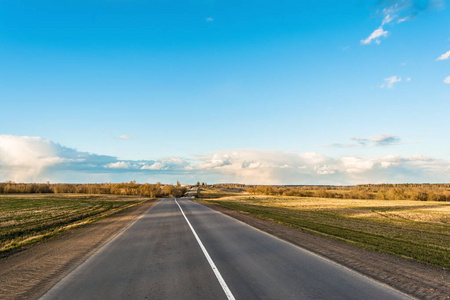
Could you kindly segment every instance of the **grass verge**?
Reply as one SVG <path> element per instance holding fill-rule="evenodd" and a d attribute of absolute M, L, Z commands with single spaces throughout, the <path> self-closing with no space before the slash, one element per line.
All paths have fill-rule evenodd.
<path fill-rule="evenodd" d="M 209 203 L 225 207 L 288 226 L 341 240 L 351 244 L 374 250 L 388 253 L 444 268 L 450 269 L 450 203 L 440 202 L 431 202 L 388 200 L 354 200 L 269 196 L 240 196 L 201 199 Z"/>

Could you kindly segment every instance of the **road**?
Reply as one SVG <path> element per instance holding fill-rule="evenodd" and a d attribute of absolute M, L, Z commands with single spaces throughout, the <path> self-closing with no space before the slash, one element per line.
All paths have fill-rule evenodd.
<path fill-rule="evenodd" d="M 407 296 L 334 263 L 291 244 L 283 241 L 197 203 L 183 199 L 164 199 L 139 219 L 125 231 L 102 248 L 45 294 L 41 299 L 302 299 L 409 299 Z"/>

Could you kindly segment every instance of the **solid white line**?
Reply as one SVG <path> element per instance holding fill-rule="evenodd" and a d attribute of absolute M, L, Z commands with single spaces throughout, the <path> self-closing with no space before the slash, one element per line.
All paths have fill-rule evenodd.
<path fill-rule="evenodd" d="M 233 295 L 220 273 L 201 241 L 193 227 L 184 213 L 184 212 L 175 197 L 175 201 L 188 224 L 196 239 L 205 256 L 211 267 L 215 275 L 224 291 L 228 299 L 236 300 L 235 299 Z"/>

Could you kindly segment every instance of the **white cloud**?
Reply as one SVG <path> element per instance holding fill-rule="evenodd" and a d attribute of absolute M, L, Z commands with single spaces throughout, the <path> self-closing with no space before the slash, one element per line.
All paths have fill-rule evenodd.
<path fill-rule="evenodd" d="M 133 139 L 133 137 L 126 135 L 122 135 L 118 137 L 117 138 L 117 139 L 128 140 Z"/>
<path fill-rule="evenodd" d="M 125 169 L 138 171 L 153 170 L 160 170 L 158 171 L 167 170 L 190 170 L 191 166 L 189 165 L 188 161 L 178 157 L 169 157 L 169 158 L 158 160 L 147 160 L 133 161 L 129 160 L 125 161 L 118 161 L 104 165 L 104 168 L 111 169 L 120 169 L 124 170 Z"/>
<path fill-rule="evenodd" d="M 340 159 L 341 167 L 341 172 L 345 172 L 350 174 L 357 173 L 362 173 L 366 171 L 370 170 L 374 167 L 374 163 L 375 164 L 373 159 L 361 158 L 353 156 L 347 156 Z"/>
<path fill-rule="evenodd" d="M 168 158 L 163 160 L 157 161 L 151 164 L 145 164 L 139 168 L 142 170 L 189 170 L 190 168 L 189 163 L 185 160 L 181 158 L 177 157 L 171 157 L 173 158 Z"/>
<path fill-rule="evenodd" d="M 12 180 L 16 181 L 91 182 L 123 181 L 138 180 L 138 182 L 174 181 L 194 182 L 198 180 L 209 182 L 238 182 L 250 184 L 346 184 L 392 182 L 425 182 L 450 181 L 450 162 L 418 155 L 406 157 L 395 154 L 369 157 L 350 155 L 334 158 L 314 152 L 263 151 L 250 149 L 242 149 L 231 151 L 219 151 L 190 160 L 178 157 L 172 157 L 156 160 L 120 160 L 115 157 L 88 153 L 65 147 L 46 139 L 38 137 L 24 137 L 0 135 L 0 181 Z M 364 138 L 358 137 L 351 138 L 358 145 L 388 145 L 397 143 L 400 138 L 390 135 L 381 135 Z"/>
<path fill-rule="evenodd" d="M 305 159 L 305 163 L 314 164 L 319 164 L 327 160 L 325 156 L 315 152 L 306 152 L 304 153 L 300 153 L 299 155 L 304 161 Z"/>
<path fill-rule="evenodd" d="M 65 160 L 57 155 L 58 145 L 49 140 L 36 137 L 21 137 L 6 135 L 0 135 L 0 169 L 2 173 L 6 172 L 11 174 L 10 180 L 21 181 L 30 178 L 35 181 L 43 170 L 53 165 L 63 162 Z"/>
<path fill-rule="evenodd" d="M 361 39 L 361 44 L 366 45 L 373 43 L 371 42 L 374 41 L 375 41 L 376 44 L 380 44 L 380 42 L 379 38 L 381 37 L 385 37 L 388 35 L 388 31 L 385 31 L 381 26 L 378 28 L 367 37 L 366 39 L 362 40 Z"/>
<path fill-rule="evenodd" d="M 449 76 L 444 79 L 444 83 L 449 84 L 450 84 L 450 76 Z"/>
<path fill-rule="evenodd" d="M 395 19 L 395 17 L 390 15 L 391 14 L 387 14 L 384 18 L 382 22 L 382 25 L 384 25 L 388 23 L 389 23 Z"/>
<path fill-rule="evenodd" d="M 395 83 L 400 82 L 402 81 L 401 77 L 396 76 L 392 76 L 385 79 L 384 78 L 385 82 L 379 87 L 382 88 L 386 88 L 391 89 Z"/>
<path fill-rule="evenodd" d="M 380 0 L 377 5 L 378 9 L 376 13 L 382 16 L 381 26 L 372 33 L 369 37 L 364 40 L 361 40 L 361 44 L 365 45 L 369 44 L 374 40 L 376 44 L 380 44 L 379 37 L 387 37 L 388 32 L 383 30 L 383 26 L 390 24 L 392 27 L 395 23 L 398 24 L 413 19 L 422 12 L 431 9 L 441 9 L 445 7 L 445 0 L 428 0 L 424 1 L 418 0 Z M 396 20 L 396 23 L 392 22 Z"/>
<path fill-rule="evenodd" d="M 337 170 L 337 167 L 332 165 L 325 165 L 321 166 L 316 166 L 314 167 L 314 171 L 319 175 L 328 175 L 335 174 Z"/>
<path fill-rule="evenodd" d="M 437 58 L 438 62 L 440 60 L 446 60 L 450 58 L 450 51 L 447 52 L 441 55 Z"/>
<path fill-rule="evenodd" d="M 117 169 L 128 169 L 132 168 L 132 165 L 128 162 L 123 161 L 119 161 L 117 162 L 108 164 L 105 166 L 106 168 Z"/>

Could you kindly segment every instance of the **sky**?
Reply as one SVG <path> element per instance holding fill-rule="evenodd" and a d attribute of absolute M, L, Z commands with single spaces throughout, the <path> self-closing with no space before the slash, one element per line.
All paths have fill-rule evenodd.
<path fill-rule="evenodd" d="M 2 0 L 0 4 L 0 181 L 33 182 L 118 182 L 135 180 L 139 182 L 236 182 L 250 184 L 347 184 L 425 182 L 450 182 L 450 15 L 449 0 L 371 0 L 335 1 L 330 0 L 228 1 L 205 0 L 179 1 L 98 0 L 84 1 L 38 1 Z"/>

